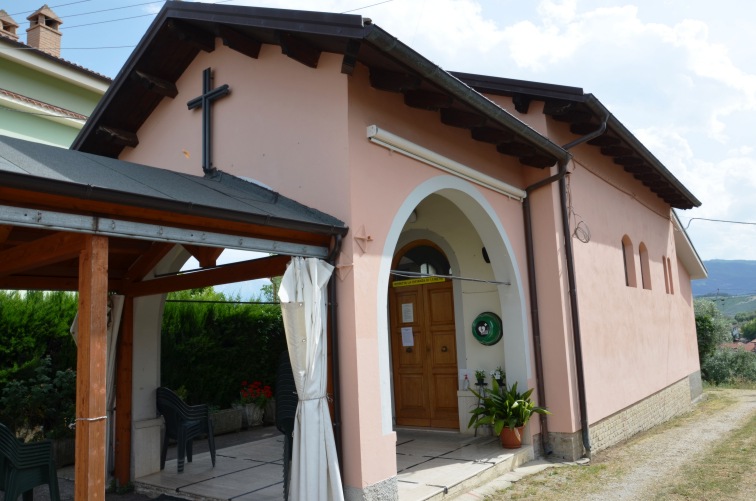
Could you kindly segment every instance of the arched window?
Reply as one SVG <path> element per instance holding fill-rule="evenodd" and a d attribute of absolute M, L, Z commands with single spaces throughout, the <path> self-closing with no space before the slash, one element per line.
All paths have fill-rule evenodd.
<path fill-rule="evenodd" d="M 444 254 L 436 248 L 429 245 L 420 245 L 411 248 L 403 254 L 396 265 L 396 270 L 401 271 L 419 273 L 431 275 L 450 275 L 450 265 Z"/>
<path fill-rule="evenodd" d="M 669 278 L 669 290 L 670 294 L 674 294 L 674 289 L 673 276 L 670 258 L 667 258 L 667 266 Z"/>
<path fill-rule="evenodd" d="M 635 266 L 633 249 L 631 240 L 626 234 L 622 239 L 621 243 L 623 252 L 624 270 L 625 272 L 626 286 L 631 287 L 637 287 L 637 283 Z"/>
<path fill-rule="evenodd" d="M 642 285 L 643 289 L 652 290 L 649 263 L 648 251 L 645 245 L 642 241 L 639 245 L 639 251 L 640 261 L 641 275 Z"/>

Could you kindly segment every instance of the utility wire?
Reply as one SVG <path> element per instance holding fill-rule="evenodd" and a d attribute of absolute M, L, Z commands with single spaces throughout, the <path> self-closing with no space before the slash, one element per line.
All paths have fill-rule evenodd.
<path fill-rule="evenodd" d="M 343 14 L 349 13 L 380 5 L 392 2 L 395 0 L 384 0 L 384 1 L 372 4 L 341 12 Z"/>
<path fill-rule="evenodd" d="M 713 222 L 718 222 L 735 224 L 748 225 L 752 225 L 756 226 L 756 222 L 737 221 L 731 220 L 712 219 L 710 218 L 695 217 L 690 219 L 684 228 L 687 230 L 691 222 L 695 220 L 699 220 Z"/>
<path fill-rule="evenodd" d="M 51 9 L 82 3 L 86 3 L 92 0 L 79 0 L 77 1 L 71 2 L 64 4 L 59 4 L 48 7 Z M 36 11 L 37 10 L 27 10 L 29 11 L 20 12 L 12 14 L 8 14 L 11 16 L 18 16 L 26 14 L 30 14 Z"/>

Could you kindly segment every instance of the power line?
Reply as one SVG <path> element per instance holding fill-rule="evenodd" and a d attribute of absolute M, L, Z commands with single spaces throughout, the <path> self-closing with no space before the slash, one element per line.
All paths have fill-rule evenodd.
<path fill-rule="evenodd" d="M 349 13 L 380 5 L 392 2 L 395 0 L 385 0 L 380 2 L 364 6 L 349 10 L 341 12 L 343 14 Z"/>
<path fill-rule="evenodd" d="M 76 4 L 88 2 L 92 0 L 79 0 L 77 1 L 71 2 L 64 4 L 59 4 L 48 8 L 52 9 L 55 8 L 63 7 Z M 36 11 L 37 10 L 27 10 L 29 11 L 20 12 L 12 14 L 8 14 L 11 16 L 17 16 L 26 14 L 30 14 Z"/>
<path fill-rule="evenodd" d="M 748 225 L 752 225 L 756 226 L 756 222 L 737 221 L 731 220 L 726 220 L 706 218 L 691 218 L 686 225 L 685 228 L 687 230 L 691 222 L 695 220 L 699 220 L 713 222 L 718 222 L 734 224 Z"/>

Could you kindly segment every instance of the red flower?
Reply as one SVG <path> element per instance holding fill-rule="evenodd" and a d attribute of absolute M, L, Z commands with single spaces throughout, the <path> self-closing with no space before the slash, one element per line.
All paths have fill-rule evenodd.
<path fill-rule="evenodd" d="M 255 381 L 250 384 L 243 380 L 240 392 L 241 402 L 243 404 L 254 404 L 258 407 L 264 407 L 268 399 L 273 398 L 272 388 L 268 385 L 263 386 L 263 384 L 259 381 Z"/>

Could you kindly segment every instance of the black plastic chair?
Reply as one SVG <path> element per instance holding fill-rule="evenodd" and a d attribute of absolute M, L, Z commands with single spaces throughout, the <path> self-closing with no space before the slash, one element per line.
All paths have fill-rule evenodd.
<path fill-rule="evenodd" d="M 177 441 L 177 453 L 178 473 L 182 473 L 184 469 L 184 461 L 185 457 L 188 462 L 192 462 L 192 439 L 207 434 L 212 463 L 214 468 L 216 454 L 212 423 L 207 405 L 197 405 L 191 406 L 182 401 L 180 397 L 168 388 L 161 387 L 156 390 L 157 411 L 165 418 L 165 435 L 161 452 L 161 470 L 164 470 L 169 438 Z"/>
<path fill-rule="evenodd" d="M 284 491 L 284 499 L 289 500 L 290 472 L 292 456 L 293 434 L 294 424 L 297 406 L 299 401 L 291 365 L 288 352 L 283 352 L 280 357 L 276 377 L 275 392 L 276 414 L 276 427 L 284 436 L 284 455 L 283 459 Z"/>
<path fill-rule="evenodd" d="M 33 501 L 33 487 L 47 484 L 49 488 L 51 501 L 60 501 L 60 497 L 56 470 L 52 450 L 52 444 L 49 440 L 33 443 L 23 443 L 16 439 L 15 435 L 4 425 L 0 423 L 0 490 L 4 491 L 4 500 L 15 501 L 22 493 L 24 501 Z"/>

